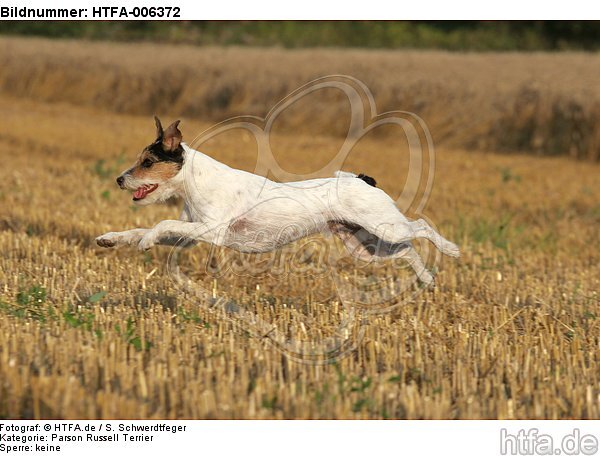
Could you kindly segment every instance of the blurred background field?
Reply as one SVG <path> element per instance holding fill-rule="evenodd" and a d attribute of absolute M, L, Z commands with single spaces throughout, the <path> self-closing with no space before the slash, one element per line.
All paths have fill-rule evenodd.
<path fill-rule="evenodd" d="M 273 105 L 293 90 L 317 77 L 333 74 L 350 75 L 364 82 L 374 94 L 380 112 L 398 109 L 413 112 L 425 119 L 438 146 L 509 152 L 519 151 L 539 155 L 565 155 L 597 161 L 600 157 L 600 54 L 579 52 L 545 53 L 455 53 L 434 51 L 298 49 L 292 50 L 238 47 L 203 47 L 180 45 L 98 43 L 82 41 L 57 41 L 42 39 L 0 38 L 0 91 L 16 96 L 49 102 L 64 102 L 122 113 L 150 115 L 160 113 L 219 121 L 231 116 L 250 114 L 264 116 Z M 347 109 L 345 97 L 332 90 L 286 116 L 284 128 L 297 132 L 308 130 L 337 136 L 346 135 L 348 120 L 335 114 Z M 312 122 L 319 113 L 329 113 L 328 122 Z"/>
<path fill-rule="evenodd" d="M 113 42 L 4 36 L 0 40 L 0 147 L 3 165 L 0 174 L 0 418 L 600 418 L 600 336 L 598 299 L 600 227 L 598 53 L 580 50 L 596 48 L 595 40 L 563 52 L 462 53 L 437 50 L 363 49 L 295 49 L 231 46 L 217 39 L 209 45 Z M 284 356 L 264 334 L 259 338 L 233 317 L 200 306 L 195 297 L 175 285 L 167 272 L 168 247 L 141 253 L 134 249 L 102 250 L 92 241 L 99 233 L 152 224 L 178 215 L 178 204 L 136 209 L 113 180 L 153 138 L 152 113 L 166 121 L 179 118 L 187 141 L 214 122 L 239 114 L 263 115 L 288 92 L 316 77 L 335 73 L 355 76 L 372 89 L 379 110 L 399 109 L 414 112 L 425 120 L 436 143 L 436 180 L 425 212 L 445 237 L 458 243 L 463 253 L 460 261 L 443 259 L 435 286 L 387 314 L 365 317 L 365 335 L 354 352 L 335 363 L 317 366 L 298 363 Z M 299 274 L 213 277 L 207 270 L 208 246 L 199 246 L 182 257 L 182 266 L 216 291 L 226 291 L 240 308 L 247 309 L 301 341 L 332 333 L 342 313 L 333 280 Z M 348 103 L 333 90 L 311 96 L 281 116 L 273 131 L 272 147 L 281 166 L 292 173 L 317 172 L 339 149 L 349 122 Z M 343 168 L 373 175 L 385 191 L 397 195 L 405 180 L 405 140 L 394 130 L 386 129 L 361 140 Z M 257 147 L 249 135 L 231 132 L 205 145 L 203 151 L 232 166 L 253 171 Z M 74 24 L 59 36 L 97 39 L 144 38 L 139 31 L 170 26 L 108 24 L 102 32 L 82 32 L 84 25 Z M 390 266 L 374 272 L 351 262 L 342 266 L 341 276 L 369 275 L 374 282 L 408 273 Z M 172 27 L 215 27 L 215 35 L 228 33 L 228 26 L 179 24 Z M 232 25 L 230 31 L 256 27 L 253 23 Z M 268 44 L 257 31 L 250 44 Z M 3 27 L 1 31 L 16 33 L 19 26 Z"/>

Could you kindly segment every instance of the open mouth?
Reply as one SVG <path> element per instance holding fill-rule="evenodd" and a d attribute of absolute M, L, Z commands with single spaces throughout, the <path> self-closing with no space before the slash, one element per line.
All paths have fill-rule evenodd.
<path fill-rule="evenodd" d="M 149 194 L 156 190 L 158 188 L 158 184 L 154 184 L 150 185 L 144 185 L 138 188 L 137 189 L 133 194 L 133 201 L 139 201 L 143 199 Z"/>

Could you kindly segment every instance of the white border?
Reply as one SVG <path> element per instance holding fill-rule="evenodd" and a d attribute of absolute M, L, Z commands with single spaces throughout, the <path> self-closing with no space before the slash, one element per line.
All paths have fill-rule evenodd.
<path fill-rule="evenodd" d="M 67 426 L 77 423 L 82 427 L 88 425 L 113 425 L 113 432 L 120 423 L 130 425 L 186 425 L 188 430 L 174 434 L 167 432 L 145 434 L 154 436 L 153 441 L 148 443 L 131 442 L 107 443 L 66 443 L 61 446 L 60 455 L 104 455 L 119 456 L 185 454 L 209 455 L 278 456 L 337 455 L 354 456 L 398 454 L 479 456 L 501 454 L 501 429 L 516 436 L 521 431 L 535 429 L 537 434 L 544 434 L 552 437 L 555 449 L 560 446 L 564 437 L 574 434 L 574 429 L 578 429 L 579 435 L 592 435 L 600 439 L 598 421 L 476 421 L 244 421 L 118 421 L 114 420 L 96 421 L 32 421 L 0 421 L 0 424 L 32 425 Z M 78 432 L 65 430 L 61 435 L 77 435 Z M 12 452 L 8 454 L 36 454 L 34 453 Z M 522 454 L 539 454 L 528 452 L 518 451 Z M 104 430 L 98 434 L 111 435 Z"/>
<path fill-rule="evenodd" d="M 181 20 L 595 20 L 600 19 L 600 3 L 587 0 L 572 0 L 568 2 L 559 0 L 537 1 L 507 0 L 492 2 L 468 0 L 432 0 L 410 1 L 374 0 L 304 0 L 300 2 L 291 2 L 268 0 L 230 0 L 226 1 L 168 0 L 153 0 L 149 1 L 137 0 L 106 0 L 88 1 L 60 0 L 55 1 L 43 0 L 26 1 L 22 0 L 8 0 L 0 5 L 35 8 L 90 8 L 94 6 L 177 6 L 181 8 Z"/>

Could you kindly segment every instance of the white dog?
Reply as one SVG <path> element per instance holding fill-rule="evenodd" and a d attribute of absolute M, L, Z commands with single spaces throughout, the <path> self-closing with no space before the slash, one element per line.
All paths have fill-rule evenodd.
<path fill-rule="evenodd" d="M 340 238 L 353 256 L 364 261 L 370 261 L 402 257 L 408 261 L 421 281 L 430 284 L 433 280 L 410 241 L 417 238 L 424 238 L 432 242 L 443 254 L 459 257 L 459 250 L 456 245 L 445 239 L 423 220 L 409 221 L 396 207 L 392 199 L 383 191 L 375 187 L 375 180 L 367 176 L 338 171 L 334 177 L 287 183 L 276 183 L 264 177 L 231 168 L 183 144 L 177 121 L 164 130 L 156 116 L 157 140 L 142 151 L 134 165 L 117 178 L 118 186 L 133 191 L 133 201 L 140 206 L 167 200 L 175 195 L 183 198 L 185 205 L 179 220 L 165 220 L 150 228 L 107 233 L 95 239 L 99 246 L 106 247 L 137 244 L 139 249 L 145 250 L 160 244 L 186 243 L 202 241 L 246 252 L 267 252 L 314 233 L 332 232 Z"/>

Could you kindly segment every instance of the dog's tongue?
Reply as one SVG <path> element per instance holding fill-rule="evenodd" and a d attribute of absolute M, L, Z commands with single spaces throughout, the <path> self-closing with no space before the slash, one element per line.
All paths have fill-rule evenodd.
<path fill-rule="evenodd" d="M 140 200 L 144 198 L 150 193 L 154 191 L 158 186 L 158 184 L 153 184 L 151 185 L 144 185 L 138 188 L 137 189 L 133 194 L 133 198 L 136 200 Z"/>
<path fill-rule="evenodd" d="M 141 199 L 145 197 L 147 193 L 147 189 L 144 187 L 140 187 L 134 192 L 133 197 L 137 199 Z"/>

